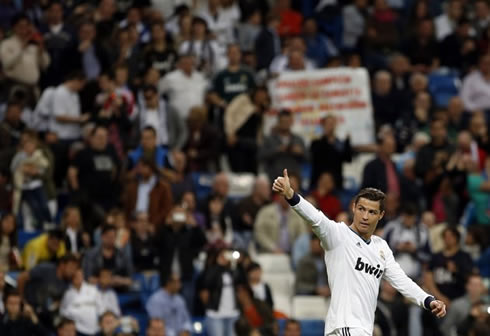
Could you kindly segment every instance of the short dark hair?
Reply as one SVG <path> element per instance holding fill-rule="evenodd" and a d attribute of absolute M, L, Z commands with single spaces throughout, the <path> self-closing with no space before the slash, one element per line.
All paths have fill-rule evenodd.
<path fill-rule="evenodd" d="M 444 237 L 446 233 L 447 232 L 451 232 L 456 238 L 458 242 L 461 240 L 461 234 L 459 230 L 455 227 L 452 227 L 448 226 L 442 231 L 442 235 L 440 236 Z"/>
<path fill-rule="evenodd" d="M 65 264 L 71 262 L 79 264 L 80 262 L 79 258 L 75 255 L 71 253 L 67 253 L 69 254 L 66 254 L 58 260 L 58 264 Z"/>
<path fill-rule="evenodd" d="M 48 230 L 48 238 L 53 238 L 61 240 L 63 240 L 64 236 L 64 234 L 62 230 L 58 229 Z"/>
<path fill-rule="evenodd" d="M 385 208 L 385 202 L 386 194 L 381 191 L 375 188 L 364 188 L 355 196 L 354 203 L 356 206 L 359 200 L 359 199 L 363 198 L 368 200 L 373 201 L 379 202 L 379 208 L 381 212 L 383 212 Z"/>
<path fill-rule="evenodd" d="M 416 205 L 413 203 L 409 202 L 402 206 L 401 213 L 410 216 L 416 216 L 418 213 L 418 209 Z"/>
<path fill-rule="evenodd" d="M 58 330 L 63 328 L 64 326 L 72 324 L 75 324 L 74 320 L 64 317 L 63 316 L 57 325 L 56 328 Z"/>
<path fill-rule="evenodd" d="M 246 268 L 246 272 L 247 274 L 258 269 L 260 270 L 261 268 L 260 264 L 256 263 L 257 262 L 253 262 Z"/>
<path fill-rule="evenodd" d="M 158 90 L 156 86 L 154 85 L 145 85 L 143 88 L 143 93 L 147 92 L 148 91 L 152 91 L 154 93 L 158 93 Z"/>
<path fill-rule="evenodd" d="M 146 131 L 150 131 L 155 137 L 157 134 L 157 133 L 154 127 L 152 126 L 145 126 L 142 131 L 142 132 Z"/>
<path fill-rule="evenodd" d="M 22 297 L 18 289 L 16 288 L 9 288 L 6 292 L 4 296 L 4 303 L 6 303 L 9 297 L 13 296 Z"/>
<path fill-rule="evenodd" d="M 21 12 L 13 16 L 10 22 L 10 26 L 13 27 L 19 23 L 20 21 L 25 20 L 29 22 L 30 24 L 31 20 L 27 14 Z"/>
<path fill-rule="evenodd" d="M 102 235 L 106 233 L 106 232 L 113 231 L 117 231 L 116 227 L 114 225 L 106 224 L 102 226 L 101 233 Z"/>
<path fill-rule="evenodd" d="M 86 78 L 86 77 L 83 71 L 79 69 L 78 69 L 68 73 L 65 78 L 66 81 L 71 80 L 85 80 Z"/>
<path fill-rule="evenodd" d="M 278 114 L 278 118 L 285 117 L 292 117 L 292 113 L 291 110 L 287 109 L 281 109 Z"/>

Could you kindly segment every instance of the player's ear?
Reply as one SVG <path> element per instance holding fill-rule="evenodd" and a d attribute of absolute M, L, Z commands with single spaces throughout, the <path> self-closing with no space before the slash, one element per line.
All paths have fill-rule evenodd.
<path fill-rule="evenodd" d="M 382 211 L 379 216 L 379 220 L 380 220 L 384 217 L 385 211 Z"/>

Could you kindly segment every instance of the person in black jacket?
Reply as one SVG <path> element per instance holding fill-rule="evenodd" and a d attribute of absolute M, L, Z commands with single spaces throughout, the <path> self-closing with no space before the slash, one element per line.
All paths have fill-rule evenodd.
<path fill-rule="evenodd" d="M 186 301 L 189 311 L 192 311 L 194 291 L 194 285 L 193 280 L 194 270 L 193 261 L 206 244 L 206 238 L 202 230 L 192 216 L 185 211 L 180 205 L 176 205 L 170 212 L 167 217 L 166 224 L 157 235 L 155 240 L 159 243 L 156 247 L 156 253 L 159 258 L 161 279 L 164 279 L 168 274 L 175 273 L 179 274 L 182 284 L 182 293 Z"/>
<path fill-rule="evenodd" d="M 263 28 L 257 37 L 255 43 L 255 47 L 257 63 L 257 69 L 260 70 L 269 68 L 269 66 L 274 58 L 281 53 L 281 45 L 280 38 L 277 32 L 277 28 L 280 21 L 278 17 L 274 15 L 269 15 L 267 18 L 267 25 L 263 27 Z"/>
<path fill-rule="evenodd" d="M 31 306 L 23 302 L 19 292 L 15 290 L 12 290 L 7 293 L 4 299 L 5 305 L 5 313 L 0 318 L 0 335 L 5 336 L 18 336 L 22 335 L 39 336 L 45 336 L 49 335 L 48 331 L 39 323 L 39 320 Z"/>

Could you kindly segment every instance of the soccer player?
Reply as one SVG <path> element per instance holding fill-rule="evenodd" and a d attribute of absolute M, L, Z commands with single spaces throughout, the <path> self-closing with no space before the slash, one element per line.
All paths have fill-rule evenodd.
<path fill-rule="evenodd" d="M 287 169 L 284 169 L 283 176 L 275 179 L 273 186 L 273 190 L 283 195 L 295 211 L 307 222 L 311 225 L 314 233 L 318 236 L 325 251 L 325 261 L 328 274 L 328 281 L 332 292 L 330 306 L 327 314 L 324 335 L 329 336 L 365 336 L 372 335 L 377 298 L 381 281 L 384 278 L 403 295 L 423 308 L 429 310 L 439 318 L 445 316 L 446 308 L 443 302 L 426 293 L 405 274 L 395 260 L 392 252 L 385 240 L 373 234 L 379 220 L 384 216 L 384 204 L 385 194 L 378 190 L 373 188 L 362 189 L 355 198 L 352 210 L 354 215 L 353 222 L 350 226 L 330 220 L 321 212 L 294 191 L 290 185 Z"/>

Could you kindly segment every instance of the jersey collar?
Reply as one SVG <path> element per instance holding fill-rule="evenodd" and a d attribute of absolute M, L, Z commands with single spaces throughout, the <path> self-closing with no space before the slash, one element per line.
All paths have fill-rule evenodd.
<path fill-rule="evenodd" d="M 369 245 L 371 243 L 371 239 L 369 239 L 367 240 L 362 237 L 355 231 L 349 226 L 349 229 L 359 237 L 367 244 Z"/>

